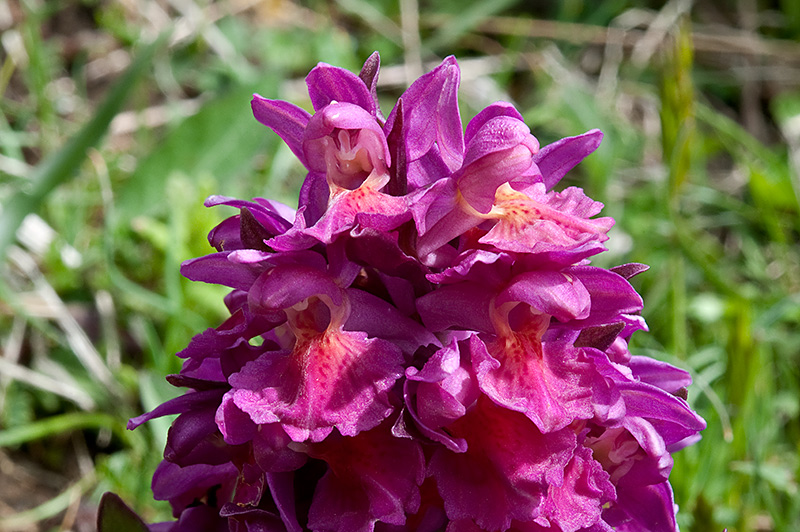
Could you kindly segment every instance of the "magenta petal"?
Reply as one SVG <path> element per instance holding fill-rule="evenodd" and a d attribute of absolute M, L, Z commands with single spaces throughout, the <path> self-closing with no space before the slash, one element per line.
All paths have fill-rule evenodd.
<path fill-rule="evenodd" d="M 323 108 L 310 119 L 304 132 L 303 149 L 308 166 L 311 171 L 323 173 L 327 171 L 329 180 L 333 177 L 330 159 L 330 151 L 339 137 L 335 134 L 336 130 L 349 130 L 358 133 L 358 139 L 355 145 L 349 148 L 354 150 L 360 148 L 365 150 L 373 164 L 373 168 L 380 168 L 384 170 L 390 165 L 391 159 L 388 146 L 383 132 L 373 116 L 359 106 L 345 102 L 333 102 Z"/>
<path fill-rule="evenodd" d="M 181 274 L 190 280 L 218 284 L 241 290 L 249 290 L 264 268 L 233 262 L 228 259 L 230 252 L 224 251 L 184 261 L 181 266 Z"/>
<path fill-rule="evenodd" d="M 468 444 L 463 438 L 456 438 L 445 428 L 464 415 L 468 407 L 472 407 L 480 394 L 468 357 L 461 354 L 459 343 L 454 337 L 449 344 L 433 354 L 421 370 L 411 367 L 406 370 L 407 377 L 404 392 L 408 412 L 418 428 L 424 436 L 442 444 L 454 452 L 465 452 Z"/>
<path fill-rule="evenodd" d="M 611 271 L 589 266 L 577 266 L 568 270 L 568 274 L 576 276 L 591 295 L 591 308 L 592 316 L 590 320 L 592 324 L 614 322 L 617 316 L 629 314 L 639 314 L 643 308 L 643 300 L 626 279 Z"/>
<path fill-rule="evenodd" d="M 460 70 L 454 57 L 449 56 L 438 67 L 416 80 L 401 96 L 403 103 L 403 124 L 408 162 L 417 160 L 426 155 L 435 144 L 440 158 L 452 172 L 461 166 L 464 148 L 462 128 L 457 99 L 457 93 L 460 80 Z M 387 119 L 387 127 L 394 123 L 395 107 Z M 414 183 L 418 187 L 428 183 Z M 391 131 L 386 131 L 387 137 Z"/>
<path fill-rule="evenodd" d="M 237 374 L 231 376 L 230 381 L 234 389 L 233 395 L 235 404 L 244 411 L 258 424 L 280 422 L 289 436 L 296 441 L 319 441 L 328 435 L 335 426 L 342 434 L 351 436 L 375 426 L 394 410 L 389 401 L 388 392 L 394 383 L 402 374 L 402 355 L 399 349 L 391 343 L 377 339 L 369 339 L 362 332 L 330 331 L 295 347 L 294 352 L 282 356 L 270 355 L 249 363 Z"/>
<path fill-rule="evenodd" d="M 444 449 L 435 450 L 428 469 L 435 479 L 449 520 L 472 519 L 485 530 L 507 530 L 513 520 L 530 521 L 539 515 L 539 507 L 549 484 L 560 485 L 563 481 L 564 470 L 576 447 L 576 437 L 569 428 L 545 435 L 539 432 L 534 424 L 522 414 L 499 407 L 486 398 L 481 396 L 473 409 L 447 428 L 454 436 L 466 439 L 469 448 L 463 454 Z"/>
<path fill-rule="evenodd" d="M 438 273 L 427 274 L 427 279 L 434 283 L 445 285 L 467 280 L 481 283 L 500 288 L 507 283 L 511 275 L 511 268 L 514 260 L 509 254 L 479 249 L 467 251 L 459 256 L 458 263 L 454 266 L 446 268 Z"/>
<path fill-rule="evenodd" d="M 649 357 L 639 356 L 632 356 L 629 363 L 634 376 L 641 381 L 659 388 L 673 395 L 677 393 L 683 388 L 688 387 L 692 382 L 691 376 L 688 372 L 661 361 L 656 360 Z"/>
<path fill-rule="evenodd" d="M 609 480 L 609 476 L 592 457 L 592 452 L 584 447 L 578 447 L 566 469 L 564 483 L 559 486 L 551 485 L 542 508 L 543 517 L 552 524 L 557 525 L 562 532 L 579 532 L 600 522 L 603 505 L 615 499 L 615 489 Z"/>
<path fill-rule="evenodd" d="M 655 427 L 667 446 L 671 445 L 693 435 L 707 427 L 705 421 L 693 411 L 685 401 L 666 392 L 657 387 L 642 383 L 629 382 L 625 383 L 617 383 L 625 403 L 628 416 L 645 418 Z"/>
<path fill-rule="evenodd" d="M 312 236 L 321 242 L 327 244 L 332 243 L 338 235 L 353 228 L 357 225 L 367 228 L 373 228 L 385 232 L 392 230 L 412 218 L 405 199 L 380 192 L 365 185 L 357 189 L 344 191 L 333 197 L 325 214 L 313 227 L 307 229 L 304 233 Z"/>
<path fill-rule="evenodd" d="M 325 174 L 316 172 L 309 172 L 302 185 L 299 196 L 299 207 L 295 221 L 295 227 L 301 229 L 314 225 L 325 213 L 330 195 L 330 188 Z M 303 218 L 299 221 L 297 218 Z"/>
<path fill-rule="evenodd" d="M 272 129 L 281 138 L 304 165 L 306 164 L 302 148 L 303 133 L 311 115 L 296 105 L 280 100 L 270 100 L 254 94 L 251 105 L 255 117 L 258 121 Z"/>
<path fill-rule="evenodd" d="M 468 146 L 473 138 L 484 125 L 487 122 L 494 118 L 503 116 L 512 118 L 520 122 L 524 122 L 522 115 L 516 109 L 512 104 L 505 102 L 497 102 L 488 106 L 479 112 L 476 116 L 471 119 L 466 128 L 465 133 L 465 142 Z"/>
<path fill-rule="evenodd" d="M 524 253 L 567 253 L 567 257 L 577 255 L 577 259 L 563 261 L 568 264 L 604 249 L 600 244 L 607 239 L 606 234 L 614 223 L 612 218 L 590 218 L 602 210 L 602 204 L 589 199 L 579 188 L 571 187 L 559 193 L 554 192 L 544 193 L 544 184 L 538 183 L 518 190 L 505 185 L 500 188 L 493 199 L 495 203 L 494 214 L 498 221 L 488 234 L 480 239 L 481 243 L 495 246 L 499 249 Z"/>
<path fill-rule="evenodd" d="M 420 257 L 425 257 L 453 239 L 462 235 L 483 221 L 479 215 L 461 201 L 454 179 L 446 178 L 437 181 L 427 188 L 410 195 L 409 200 L 410 208 L 419 236 L 417 244 L 417 252 Z"/>
<path fill-rule="evenodd" d="M 581 319 L 589 316 L 590 308 L 590 294 L 580 280 L 566 273 L 550 271 L 535 271 L 521 274 L 515 277 L 504 291 L 498 295 L 495 303 L 498 307 L 504 303 L 517 301 L 526 303 L 541 313 L 552 316 L 562 322 L 574 319 Z"/>
<path fill-rule="evenodd" d="M 496 293 L 491 288 L 477 283 L 464 283 L 444 285 L 417 300 L 417 307 L 424 324 L 432 331 L 441 331 L 451 328 L 487 332 L 494 331 L 489 312 L 490 304 Z"/>
<path fill-rule="evenodd" d="M 408 439 L 393 437 L 384 425 L 368 432 L 364 432 L 353 438 L 333 438 L 310 446 L 309 455 L 325 460 L 329 466 L 329 470 L 318 483 L 309 513 L 309 529 L 335 532 L 371 532 L 376 521 L 402 526 L 406 520 L 406 515 L 416 512 L 420 504 L 419 486 L 424 478 L 424 458 L 420 444 Z"/>
<path fill-rule="evenodd" d="M 638 486 L 627 489 L 621 488 L 617 490 L 617 505 L 624 510 L 633 521 L 633 525 L 623 530 L 646 530 L 650 532 L 679 532 L 675 516 L 677 508 L 674 502 L 672 488 L 667 481 L 658 484 L 647 486 Z"/>
<path fill-rule="evenodd" d="M 298 266 L 279 266 L 265 272 L 253 285 L 249 293 L 249 301 L 251 306 L 256 308 L 281 309 L 287 309 L 313 296 L 324 296 L 334 306 L 338 307 L 342 305 L 343 299 L 343 292 L 326 273 L 315 268 L 297 265 Z"/>
<path fill-rule="evenodd" d="M 524 122 L 505 116 L 498 116 L 485 123 L 468 145 L 463 166 L 454 176 L 458 183 L 458 187 L 464 198 L 473 208 L 482 213 L 488 213 L 495 200 L 496 190 L 501 184 L 517 180 L 520 176 L 528 171 L 532 165 L 532 156 L 538 148 L 538 143 Z"/>
<path fill-rule="evenodd" d="M 320 62 L 316 67 L 312 69 L 306 78 L 306 83 L 311 101 L 315 111 L 319 111 L 334 101 L 355 104 L 374 116 L 376 108 L 375 102 L 369 89 L 361 78 L 347 70 Z"/>
<path fill-rule="evenodd" d="M 594 129 L 581 135 L 561 139 L 544 147 L 534 156 L 534 160 L 541 170 L 547 191 L 552 189 L 566 174 L 586 157 L 598 148 L 604 135 L 600 130 Z"/>
<path fill-rule="evenodd" d="M 518 335 L 513 338 L 502 338 L 485 344 L 476 337 L 471 338 L 470 349 L 480 388 L 498 404 L 522 413 L 532 420 L 542 433 L 549 433 L 567 426 L 577 419 L 591 419 L 595 412 L 593 402 L 593 389 L 602 386 L 603 380 L 594 370 L 593 365 L 582 356 L 580 350 L 568 345 L 548 343 L 540 344 L 534 339 Z"/>

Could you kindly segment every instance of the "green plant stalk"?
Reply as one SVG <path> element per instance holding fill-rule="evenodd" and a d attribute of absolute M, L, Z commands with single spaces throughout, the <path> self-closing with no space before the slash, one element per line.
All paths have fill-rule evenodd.
<path fill-rule="evenodd" d="M 692 80 L 693 50 L 690 25 L 687 18 L 683 17 L 673 38 L 673 45 L 665 53 L 663 60 L 661 86 L 661 106 L 662 145 L 664 161 L 668 164 L 669 174 L 669 189 L 670 199 L 675 200 L 683 184 L 687 181 L 691 165 L 693 143 L 696 136 L 694 114 L 694 86 Z"/>
<path fill-rule="evenodd" d="M 57 515 L 75 502 L 95 483 L 96 479 L 94 474 L 88 474 L 68 487 L 58 495 L 35 507 L 25 511 L 20 512 L 4 518 L 0 519 L 0 530 L 27 529 L 32 524 Z"/>

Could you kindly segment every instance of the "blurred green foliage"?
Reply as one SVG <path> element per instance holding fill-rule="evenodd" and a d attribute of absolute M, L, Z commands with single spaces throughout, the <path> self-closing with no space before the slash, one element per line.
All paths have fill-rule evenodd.
<path fill-rule="evenodd" d="M 0 325 L 5 361 L 0 376 L 0 447 L 17 456 L 27 456 L 65 478 L 62 493 L 21 514 L 0 517 L 0 529 L 43 521 L 56 530 L 76 493 L 94 505 L 103 491 L 113 490 L 150 521 L 169 518 L 169 509 L 153 500 L 148 481 L 161 456 L 170 418 L 155 420 L 134 432 L 124 430 L 125 421 L 177 394 L 162 378 L 181 366 L 176 354 L 194 334 L 219 323 L 225 312 L 219 287 L 188 282 L 178 274 L 181 261 L 211 252 L 204 234 L 229 212 L 201 207 L 206 195 L 263 196 L 294 204 L 304 171 L 280 140 L 250 117 L 249 99 L 252 92 L 309 106 L 300 79 L 318 60 L 356 70 L 374 49 L 380 50 L 388 83 L 380 88 L 388 103 L 403 89 L 403 61 L 427 63 L 455 53 L 463 66 L 462 109 L 465 121 L 494 98 L 513 100 L 542 144 L 598 127 L 606 134 L 601 148 L 565 179 L 606 204 L 605 214 L 618 220 L 599 266 L 642 261 L 652 268 L 633 282 L 643 295 L 650 333 L 633 336 L 633 350 L 684 367 L 696 377 L 689 399 L 709 423 L 700 443 L 676 454 L 672 477 L 682 530 L 745 532 L 800 529 L 798 486 L 800 427 L 800 109 L 800 9 L 797 2 L 714 0 L 681 12 L 681 2 L 613 1 L 519 2 L 419 2 L 419 47 L 402 35 L 401 14 L 414 3 L 388 1 L 137 2 L 11 0 L 0 59 L 0 200 L 4 210 L 0 241 L 13 242 L 0 275 Z M 172 35 L 135 75 L 148 41 L 166 28 Z M 15 229 L 26 214 L 38 215 L 50 229 L 18 234 Z M 726 27 L 722 49 L 710 45 L 711 27 Z M 108 124 L 123 103 L 129 113 Z"/>

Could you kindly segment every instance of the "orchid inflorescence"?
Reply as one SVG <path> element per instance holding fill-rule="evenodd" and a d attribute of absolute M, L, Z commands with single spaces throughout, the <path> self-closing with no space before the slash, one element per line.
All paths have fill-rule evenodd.
<path fill-rule="evenodd" d="M 153 531 L 397 532 L 538 531 L 676 531 L 676 508 L 668 478 L 672 465 L 671 453 L 697 440 L 706 423 L 683 400 L 691 379 L 686 371 L 629 352 L 627 340 L 635 330 L 645 330 L 641 299 L 628 280 L 647 268 L 635 263 L 608 269 L 590 266 L 588 258 L 602 251 L 614 219 L 597 216 L 603 206 L 575 187 L 553 190 L 564 175 L 599 146 L 603 133 L 594 130 L 541 147 L 510 103 L 492 103 L 462 128 L 457 99 L 460 71 L 452 56 L 411 84 L 385 119 L 376 96 L 380 57 L 373 53 L 359 74 L 321 63 L 306 77 L 313 115 L 288 102 L 253 96 L 254 117 L 279 135 L 308 170 L 296 211 L 273 200 L 210 197 L 206 206 L 226 205 L 240 210 L 211 231 L 208 239 L 218 252 L 183 263 L 182 272 L 189 279 L 228 286 L 229 319 L 193 338 L 179 356 L 185 359 L 181 372 L 167 379 L 188 392 L 129 422 L 130 429 L 158 416 L 177 414 L 152 485 L 156 499 L 169 501 L 177 521 L 150 525 Z"/>

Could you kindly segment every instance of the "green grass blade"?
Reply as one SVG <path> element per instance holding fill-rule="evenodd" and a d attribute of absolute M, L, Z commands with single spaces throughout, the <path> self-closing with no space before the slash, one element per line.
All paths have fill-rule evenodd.
<path fill-rule="evenodd" d="M 26 215 L 37 210 L 40 204 L 49 193 L 60 184 L 67 181 L 76 172 L 86 156 L 87 150 L 97 144 L 108 129 L 111 121 L 120 110 L 135 84 L 149 65 L 154 54 L 166 41 L 168 33 L 164 33 L 152 43 L 143 48 L 124 75 L 115 84 L 90 121 L 59 150 L 46 159 L 37 167 L 32 176 L 27 190 L 19 190 L 3 207 L 0 217 L 0 261 L 4 257 L 8 247 L 14 240 L 17 229 Z"/>
<path fill-rule="evenodd" d="M 93 412 L 74 412 L 49 417 L 40 421 L 0 431 L 0 447 L 14 446 L 44 438 L 52 435 L 79 429 L 96 428 L 108 428 L 123 439 L 127 439 L 127 434 L 119 418 L 111 415 Z"/>

